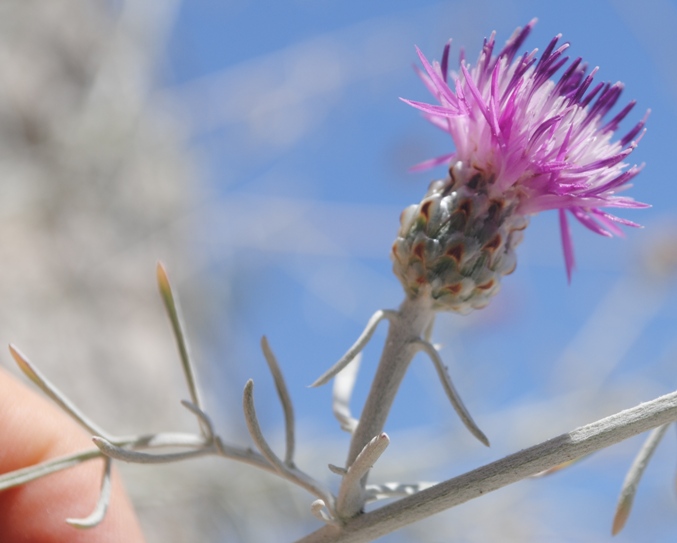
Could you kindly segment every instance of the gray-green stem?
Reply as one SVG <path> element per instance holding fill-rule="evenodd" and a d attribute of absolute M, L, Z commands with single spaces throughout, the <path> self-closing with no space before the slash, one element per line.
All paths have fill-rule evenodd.
<path fill-rule="evenodd" d="M 511 455 L 419 492 L 373 511 L 349 520 L 341 527 L 328 526 L 300 539 L 295 543 L 367 543 L 412 523 L 539 473 L 565 462 L 584 456 L 656 427 L 673 422 L 677 419 L 677 391 L 615 414 Z"/>
<path fill-rule="evenodd" d="M 346 466 L 351 465 L 370 440 L 382 432 L 397 391 L 409 365 L 415 354 L 420 350 L 416 344 L 424 335 L 434 318 L 434 314 L 429 296 L 423 293 L 416 298 L 407 298 L 401 305 L 395 318 L 391 319 L 388 334 L 376 374 L 351 442 Z M 361 484 L 366 485 L 366 475 Z"/>

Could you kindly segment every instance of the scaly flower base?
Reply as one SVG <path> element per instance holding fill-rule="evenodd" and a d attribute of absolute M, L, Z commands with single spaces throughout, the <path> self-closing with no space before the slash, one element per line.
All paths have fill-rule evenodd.
<path fill-rule="evenodd" d="M 448 179 L 433 182 L 421 203 L 409 207 L 402 213 L 400 229 L 392 250 L 393 268 L 409 297 L 418 297 L 428 290 L 433 310 L 449 310 L 465 314 L 486 306 L 499 289 L 502 276 L 512 273 L 516 266 L 515 249 L 522 239 L 522 232 L 529 222 L 526 217 L 515 212 L 519 202 L 517 192 L 497 190 L 495 179 L 457 161 L 450 169 Z"/>

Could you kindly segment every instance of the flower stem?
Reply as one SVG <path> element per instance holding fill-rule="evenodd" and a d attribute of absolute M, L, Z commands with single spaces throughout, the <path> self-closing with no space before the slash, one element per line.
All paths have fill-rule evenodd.
<path fill-rule="evenodd" d="M 415 298 L 406 298 L 391 322 L 381 359 L 368 396 L 351 442 L 346 466 L 350 467 L 363 449 L 373 438 L 382 432 L 391 407 L 398 389 L 410 362 L 419 349 L 416 343 L 423 335 L 434 319 L 434 314 L 429 296 L 424 294 Z M 366 483 L 366 475 L 362 481 L 363 487 Z"/>
<path fill-rule="evenodd" d="M 342 528 L 325 527 L 296 541 L 296 543 L 367 543 L 412 523 L 539 473 L 567 461 L 589 454 L 656 427 L 673 422 L 677 419 L 677 391 L 620 412 L 516 453 L 446 481 L 346 522 Z"/>

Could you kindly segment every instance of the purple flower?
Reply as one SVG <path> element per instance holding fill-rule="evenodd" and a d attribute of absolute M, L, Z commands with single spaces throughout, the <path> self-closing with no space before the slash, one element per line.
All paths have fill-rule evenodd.
<path fill-rule="evenodd" d="M 417 48 L 424 70 L 418 73 L 440 105 L 433 105 L 407 100 L 403 101 L 421 110 L 430 122 L 449 133 L 455 144 L 456 152 L 421 163 L 416 169 L 423 169 L 445 163 L 453 167 L 459 163 L 479 173 L 487 180 L 492 195 L 510 194 L 519 201 L 514 212 L 527 216 L 544 210 L 555 209 L 559 211 L 562 242 L 567 274 L 570 280 L 575 263 L 567 218 L 569 213 L 588 229 L 605 236 L 623 235 L 618 225 L 639 226 L 607 212 L 603 208 L 642 208 L 648 206 L 620 194 L 643 167 L 624 162 L 643 135 L 647 114 L 621 139 L 613 141 L 614 132 L 636 103 L 631 101 L 609 121 L 603 120 L 619 99 L 623 88 L 621 83 L 592 83 L 597 67 L 586 74 L 587 66 L 580 57 L 572 61 L 563 54 L 570 44 L 557 45 L 561 36 L 555 36 L 538 59 L 536 50 L 516 56 L 535 23 L 535 18 L 523 29 L 517 29 L 498 55 L 494 55 L 495 32 L 484 44 L 476 65 L 469 64 L 461 53 L 460 73 L 448 72 L 450 42 L 445 46 L 441 62 L 430 63 Z M 551 79 L 561 68 L 562 73 L 558 80 Z"/>

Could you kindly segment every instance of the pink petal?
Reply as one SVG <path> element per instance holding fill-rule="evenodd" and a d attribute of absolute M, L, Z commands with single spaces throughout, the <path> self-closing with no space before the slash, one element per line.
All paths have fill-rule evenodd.
<path fill-rule="evenodd" d="M 559 209 L 559 217 L 562 245 L 568 282 L 571 283 L 572 273 L 575 267 L 575 262 L 572 239 L 565 211 L 564 209 Z"/>

